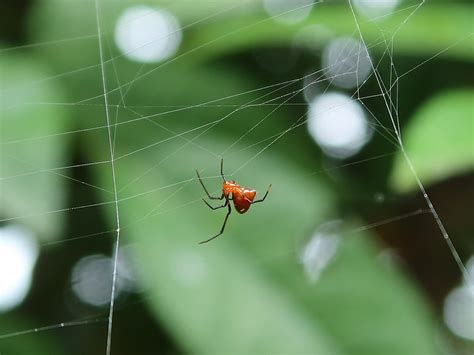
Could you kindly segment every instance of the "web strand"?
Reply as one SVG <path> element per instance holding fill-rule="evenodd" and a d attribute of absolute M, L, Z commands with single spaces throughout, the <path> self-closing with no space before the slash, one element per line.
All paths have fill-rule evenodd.
<path fill-rule="evenodd" d="M 368 59 L 375 76 L 389 115 L 394 129 L 399 141 L 400 148 L 404 158 L 412 173 L 432 215 L 440 231 L 444 238 L 455 261 L 461 272 L 463 277 L 468 284 L 471 282 L 467 270 L 460 257 L 443 223 L 429 197 L 409 157 L 404 148 L 400 133 L 398 119 L 396 124 L 392 113 L 391 104 L 387 103 L 389 99 L 391 103 L 390 96 L 387 101 L 387 97 L 383 88 L 383 83 L 379 77 L 376 69 L 373 64 L 372 60 L 369 55 Z M 365 45 L 365 41 L 352 4 L 352 0 L 347 0 L 362 43 Z M 425 2 L 424 1 L 405 19 L 404 23 L 406 23 L 421 6 Z M 395 36 L 398 31 L 393 35 Z"/>
<path fill-rule="evenodd" d="M 99 0 L 95 0 L 96 16 L 96 21 L 98 38 L 100 59 L 101 63 L 102 83 L 104 95 L 105 112 L 108 130 L 108 138 L 113 185 L 115 205 L 116 221 L 116 238 L 113 259 L 113 269 L 111 293 L 110 301 L 106 348 L 106 355 L 110 355 L 112 342 L 112 333 L 114 309 L 115 292 L 117 275 L 118 254 L 120 242 L 120 219 L 118 199 L 116 177 L 114 157 L 114 153 L 112 135 L 109 114 L 108 97 L 107 92 L 105 68 L 104 67 L 104 61 L 102 37 L 100 22 L 100 11 Z"/>

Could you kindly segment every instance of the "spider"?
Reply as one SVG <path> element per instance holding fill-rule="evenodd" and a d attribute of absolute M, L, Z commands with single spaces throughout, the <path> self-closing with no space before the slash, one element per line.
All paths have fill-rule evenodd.
<path fill-rule="evenodd" d="M 197 170 L 196 173 L 203 188 L 209 199 L 214 200 L 221 200 L 225 199 L 225 203 L 223 205 L 215 207 L 211 205 L 203 198 L 203 200 L 208 207 L 214 210 L 227 207 L 228 211 L 226 215 L 222 226 L 220 232 L 216 235 L 206 240 L 199 242 L 199 244 L 204 244 L 218 237 L 223 234 L 228 218 L 232 210 L 231 205 L 229 201 L 233 201 L 234 207 L 237 212 L 241 214 L 247 212 L 252 204 L 263 202 L 266 198 L 272 186 L 271 183 L 262 199 L 254 200 L 256 195 L 256 190 L 245 188 L 240 186 L 233 180 L 227 180 L 223 173 L 223 158 L 221 161 L 221 174 L 223 181 L 221 197 L 215 197 L 211 196 L 204 184 Z"/>

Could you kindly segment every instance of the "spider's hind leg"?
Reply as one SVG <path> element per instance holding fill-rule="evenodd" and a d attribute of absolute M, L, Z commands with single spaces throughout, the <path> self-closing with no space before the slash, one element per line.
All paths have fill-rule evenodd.
<path fill-rule="evenodd" d="M 208 239 L 203 241 L 199 242 L 199 244 L 203 244 L 208 242 L 218 237 L 223 234 L 228 218 L 232 210 L 231 207 L 230 203 L 227 202 L 228 212 L 227 213 L 224 220 L 223 224 L 219 233 L 211 238 Z"/>
<path fill-rule="evenodd" d="M 215 210 L 226 207 L 229 202 L 230 201 L 226 199 L 226 201 L 223 205 L 215 207 L 211 205 L 204 199 L 202 199 L 204 202 L 210 209 Z"/>

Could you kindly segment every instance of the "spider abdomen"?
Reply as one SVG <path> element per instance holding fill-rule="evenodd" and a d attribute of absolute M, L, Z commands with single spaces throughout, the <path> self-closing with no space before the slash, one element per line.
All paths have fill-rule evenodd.
<path fill-rule="evenodd" d="M 240 188 L 239 190 L 233 193 L 232 198 L 236 211 L 241 214 L 247 212 L 251 205 L 256 195 L 256 191 L 244 188 Z"/>

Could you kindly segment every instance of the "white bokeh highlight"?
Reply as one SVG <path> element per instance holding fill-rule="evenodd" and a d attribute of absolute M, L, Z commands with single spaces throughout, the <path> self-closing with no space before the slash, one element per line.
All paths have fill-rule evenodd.
<path fill-rule="evenodd" d="M 357 11 L 366 17 L 372 19 L 390 14 L 399 4 L 399 0 L 352 0 L 352 2 Z"/>
<path fill-rule="evenodd" d="M 298 23 L 306 19 L 309 15 L 314 5 L 314 0 L 264 0 L 264 7 L 269 16 L 272 16 L 274 21 L 284 24 L 290 25 Z"/>
<path fill-rule="evenodd" d="M 32 275 L 39 252 L 39 248 L 36 239 L 31 231 L 25 227 L 14 225 L 4 227 L 0 228 L 0 312 L 5 312 L 19 305 L 25 298 L 31 286 Z"/>
<path fill-rule="evenodd" d="M 336 254 L 339 244 L 340 244 L 338 231 L 341 221 L 336 220 L 322 224 L 315 232 L 311 238 L 301 251 L 299 256 L 299 260 L 302 265 L 309 280 L 314 283 L 318 281 L 322 272 L 330 263 Z"/>
<path fill-rule="evenodd" d="M 364 112 L 360 104 L 355 100 L 344 94 L 333 92 L 318 96 L 310 103 L 308 115 L 308 129 L 311 136 L 327 155 L 341 159 L 347 158 L 357 153 L 370 139 L 372 135 L 372 130 L 369 125 Z"/>
<path fill-rule="evenodd" d="M 449 329 L 458 336 L 470 340 L 474 340 L 474 289 L 467 286 L 462 286 L 451 291 L 444 303 L 444 320 Z"/>
<path fill-rule="evenodd" d="M 130 7 L 123 11 L 116 23 L 115 30 L 115 41 L 117 46 L 126 57 L 132 60 L 145 63 L 158 62 L 169 58 L 175 54 L 179 47 L 182 37 L 182 33 L 180 25 L 176 17 L 167 11 L 142 5 Z"/>
<path fill-rule="evenodd" d="M 75 295 L 83 302 L 87 304 L 99 307 L 109 305 L 111 294 L 114 259 L 101 254 L 94 254 L 82 258 L 74 265 L 71 276 L 71 287 Z M 136 286 L 135 271 L 130 259 L 130 251 L 128 246 L 123 246 L 119 252 L 117 260 L 117 274 L 115 288 L 115 299 L 125 292 L 135 291 Z"/>
<path fill-rule="evenodd" d="M 84 302 L 96 306 L 102 306 L 108 304 L 110 300 L 112 283 L 112 276 L 113 267 L 112 260 L 106 256 L 96 254 L 98 255 L 91 255 L 80 259 L 74 267 L 72 273 L 72 289 L 78 298 Z M 120 282 L 117 282 L 115 295 L 117 298 L 121 291 L 122 287 Z"/>
<path fill-rule="evenodd" d="M 322 59 L 322 64 L 324 71 L 329 83 L 345 89 L 349 89 L 361 86 L 368 77 L 372 69 L 369 54 L 367 49 L 361 41 L 348 37 L 342 37 L 331 40 L 323 50 Z"/>
<path fill-rule="evenodd" d="M 309 75 L 307 74 L 305 77 L 303 81 L 303 96 L 305 100 L 307 103 L 311 103 L 317 96 L 321 94 L 321 90 L 318 84 L 321 80 L 321 75 L 318 73 L 313 73 Z"/>
<path fill-rule="evenodd" d="M 454 289 L 449 293 L 444 302 L 443 315 L 444 320 L 447 326 L 456 336 L 472 341 L 474 341 L 474 256 L 471 257 L 466 265 L 467 274 L 470 278 L 467 282 L 465 281 L 461 286 Z"/>

